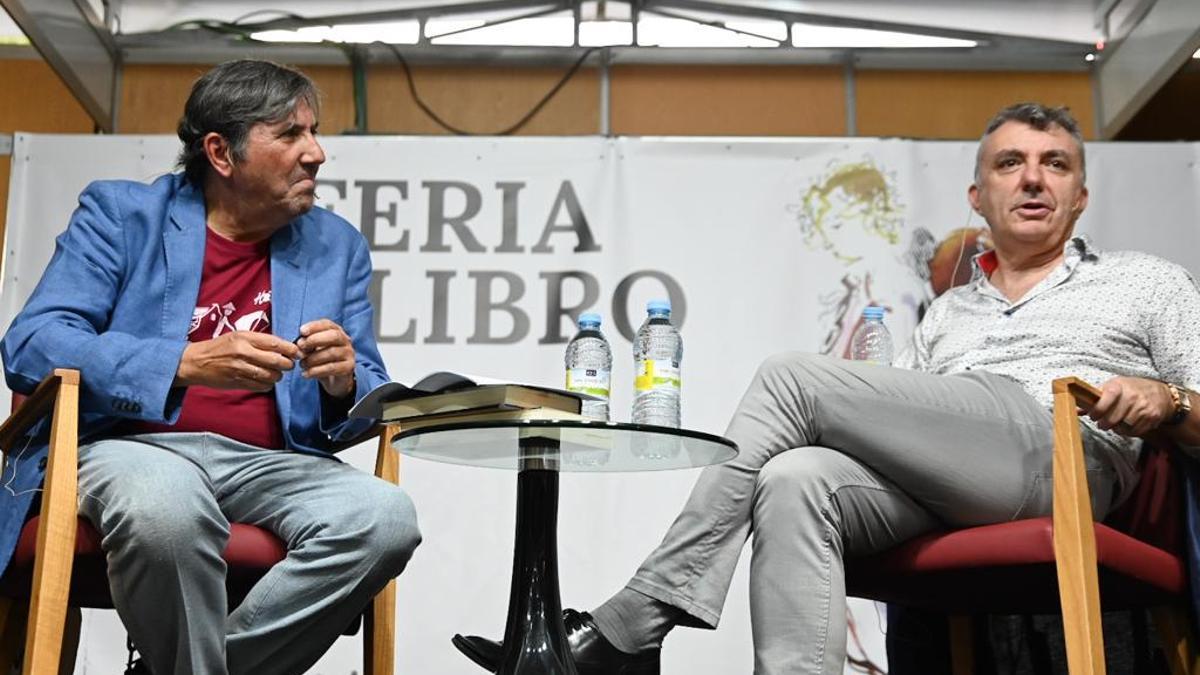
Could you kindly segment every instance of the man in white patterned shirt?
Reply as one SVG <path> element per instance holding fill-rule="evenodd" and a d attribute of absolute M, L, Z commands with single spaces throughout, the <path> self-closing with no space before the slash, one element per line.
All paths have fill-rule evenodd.
<path fill-rule="evenodd" d="M 1004 109 L 989 123 L 980 144 L 969 202 L 988 222 L 996 250 L 977 257 L 973 282 L 948 292 L 933 303 L 896 369 L 808 354 L 782 354 L 762 364 L 725 433 L 741 448 L 736 460 L 704 470 L 683 512 L 629 583 L 591 615 L 566 610 L 571 646 L 580 673 L 658 674 L 661 639 L 676 625 L 715 627 L 737 561 L 752 528 L 751 604 L 756 674 L 843 672 L 846 624 L 843 555 L 879 552 L 936 527 L 978 525 L 1049 514 L 1051 506 L 1052 379 L 1073 374 L 1102 385 L 1103 396 L 1087 415 L 1085 451 L 1094 512 L 1099 520 L 1127 494 L 1136 480 L 1137 435 L 1160 428 L 1182 445 L 1200 447 L 1200 397 L 1188 390 L 1200 389 L 1200 297 L 1195 280 L 1179 266 L 1145 254 L 1103 252 L 1072 231 L 1087 202 L 1083 143 L 1077 125 L 1065 110 L 1024 103 Z M 498 646 L 481 639 L 456 637 L 458 647 L 483 666 L 494 657 Z"/>

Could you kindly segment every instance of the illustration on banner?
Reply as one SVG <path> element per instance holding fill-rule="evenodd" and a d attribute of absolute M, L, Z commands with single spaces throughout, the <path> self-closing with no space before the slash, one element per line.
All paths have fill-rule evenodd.
<path fill-rule="evenodd" d="M 926 227 L 913 227 L 905 250 L 897 251 L 906 228 L 905 205 L 899 193 L 895 173 L 885 169 L 869 156 L 857 161 L 831 161 L 827 169 L 800 190 L 800 201 L 787 207 L 795 216 L 805 247 L 828 252 L 844 271 L 835 288 L 820 294 L 819 330 L 823 336 L 819 352 L 848 357 L 850 337 L 861 321 L 862 308 L 882 305 L 894 318 L 899 311 L 910 315 L 904 323 L 916 325 L 930 301 L 951 288 L 972 280 L 971 257 L 992 247 L 987 227 L 954 229 L 940 240 Z M 890 300 L 874 286 L 879 266 L 899 262 L 922 283 L 918 298 L 906 293 L 901 301 Z M 881 247 L 892 255 L 877 255 Z"/>

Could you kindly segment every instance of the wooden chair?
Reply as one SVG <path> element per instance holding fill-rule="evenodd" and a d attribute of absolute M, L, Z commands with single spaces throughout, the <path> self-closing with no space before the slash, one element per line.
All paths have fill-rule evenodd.
<path fill-rule="evenodd" d="M 54 370 L 0 428 L 0 450 L 11 452 L 34 424 L 52 414 L 50 444 L 39 513 L 26 523 L 14 557 L 0 582 L 0 673 L 8 673 L 14 663 L 24 633 L 23 674 L 34 675 L 72 672 L 79 637 L 80 607 L 111 608 L 104 557 L 100 547 L 100 536 L 89 522 L 76 515 L 79 372 L 74 370 Z M 244 524 L 233 524 L 224 557 L 227 563 L 231 607 L 243 597 L 252 585 L 287 553 L 284 544 L 268 531 Z M 364 615 L 364 671 L 369 675 L 392 675 L 395 656 L 395 579 L 372 600 Z M 394 483 L 399 481 L 399 456 L 390 443 L 396 429 L 383 424 L 371 434 L 379 438 L 375 475 Z"/>
<path fill-rule="evenodd" d="M 847 595 L 950 613 L 951 665 L 955 675 L 972 672 L 970 614 L 1062 613 L 1069 672 L 1073 675 L 1102 675 L 1105 671 L 1099 600 L 1103 591 L 1106 609 L 1151 608 L 1173 675 L 1200 675 L 1200 663 L 1188 617 L 1187 561 L 1183 546 L 1183 507 L 1180 471 L 1172 465 L 1179 460 L 1166 445 L 1149 440 L 1140 462 L 1141 475 L 1134 495 L 1103 524 L 1093 522 L 1077 407 L 1089 407 L 1099 398 L 1099 390 L 1073 377 L 1054 381 L 1053 516 L 929 534 L 880 554 L 847 561 Z"/>

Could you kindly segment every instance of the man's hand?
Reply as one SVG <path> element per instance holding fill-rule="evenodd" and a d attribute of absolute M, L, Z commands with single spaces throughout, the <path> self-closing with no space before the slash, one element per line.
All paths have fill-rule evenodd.
<path fill-rule="evenodd" d="M 1116 377 L 1106 382 L 1101 388 L 1102 395 L 1096 404 L 1087 413 L 1089 417 L 1097 422 L 1097 426 L 1105 430 L 1111 429 L 1122 436 L 1141 436 L 1158 427 L 1174 413 L 1174 405 L 1165 384 L 1156 380 L 1132 377 Z"/>
<path fill-rule="evenodd" d="M 301 336 L 297 343 L 302 353 L 301 367 L 303 376 L 307 378 L 316 378 L 326 393 L 335 398 L 342 398 L 355 393 L 355 353 L 351 339 L 339 325 L 328 319 L 320 319 L 302 325 L 300 329 Z"/>
<path fill-rule="evenodd" d="M 282 377 L 284 373 L 294 368 L 294 361 L 302 354 L 297 346 L 273 335 L 247 331 L 233 331 L 210 340 L 189 343 L 183 352 L 174 383 L 178 386 L 201 385 L 221 389 L 242 389 L 261 392 L 269 391 Z"/>

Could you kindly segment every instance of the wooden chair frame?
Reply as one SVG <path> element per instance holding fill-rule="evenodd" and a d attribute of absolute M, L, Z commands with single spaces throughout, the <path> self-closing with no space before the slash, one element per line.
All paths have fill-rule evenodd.
<path fill-rule="evenodd" d="M 24 654 L 22 674 L 71 673 L 79 637 L 79 610 L 68 605 L 76 537 L 77 501 L 79 371 L 57 368 L 0 427 L 0 451 L 9 452 L 39 420 L 51 417 L 51 433 L 37 535 L 32 586 L 26 621 L 21 622 L 23 603 L 0 597 L 0 670 L 14 665 L 20 634 L 24 628 Z M 395 656 L 395 605 L 396 583 L 394 579 L 374 597 L 364 615 L 364 670 L 367 675 L 393 675 Z M 396 485 L 399 481 L 399 456 L 391 442 L 397 430 L 391 425 L 380 425 L 373 434 L 379 439 L 375 475 Z"/>
<path fill-rule="evenodd" d="M 1096 403 L 1102 392 L 1074 376 L 1053 381 L 1054 407 L 1053 493 L 1053 546 L 1068 667 L 1070 675 L 1103 675 L 1106 671 L 1101 620 L 1095 529 L 1078 413 L 1080 407 L 1088 408 Z M 1153 608 L 1152 612 L 1172 675 L 1200 675 L 1200 665 L 1185 601 L 1182 597 L 1177 605 Z M 964 675 L 973 671 L 971 618 L 965 615 L 950 616 L 951 667 L 954 675 Z"/>
<path fill-rule="evenodd" d="M 1101 621 L 1095 533 L 1078 412 L 1079 407 L 1089 408 L 1098 401 L 1101 391 L 1074 376 L 1053 381 L 1054 405 L 1053 512 L 1053 544 L 1069 673 L 1075 674 L 1102 675 L 1106 672 Z M 1172 675 L 1200 675 L 1200 666 L 1186 607 L 1181 599 L 1180 603 L 1165 607 L 1155 607 L 1152 612 Z"/>

